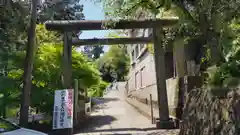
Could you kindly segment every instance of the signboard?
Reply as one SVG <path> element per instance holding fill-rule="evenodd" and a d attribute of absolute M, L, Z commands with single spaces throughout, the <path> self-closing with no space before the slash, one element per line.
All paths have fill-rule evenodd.
<path fill-rule="evenodd" d="M 55 91 L 54 103 L 53 120 L 53 129 L 59 129 L 72 128 L 73 126 L 73 89 L 65 89 L 63 90 L 59 90 Z"/>

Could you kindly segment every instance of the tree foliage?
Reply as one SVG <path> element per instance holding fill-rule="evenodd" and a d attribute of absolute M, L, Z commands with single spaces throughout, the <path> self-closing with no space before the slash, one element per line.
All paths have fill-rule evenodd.
<path fill-rule="evenodd" d="M 104 80 L 108 82 L 111 82 L 116 79 L 116 80 L 120 81 L 124 81 L 125 77 L 127 74 L 129 70 L 129 57 L 124 47 L 119 46 L 115 45 L 117 46 L 111 46 L 107 52 L 101 57 L 97 61 L 98 66 L 100 71 L 102 74 L 103 81 Z"/>
<path fill-rule="evenodd" d="M 235 87 L 240 84 L 240 71 L 239 73 L 240 65 L 240 26 L 239 19 L 237 20 L 233 20 L 231 24 L 229 25 L 229 29 L 232 36 L 231 37 L 224 40 L 224 50 L 225 58 L 226 62 L 220 64 L 220 66 L 208 71 L 209 77 L 208 79 L 209 85 L 215 86 L 230 87 Z"/>
<path fill-rule="evenodd" d="M 91 59 L 95 60 L 99 58 L 100 57 L 103 52 L 104 54 L 103 48 L 105 47 L 102 45 L 97 45 L 93 46 L 84 46 L 83 49 L 83 53 L 88 57 Z"/>
<path fill-rule="evenodd" d="M 0 6 L 0 72 L 1 76 L 0 77 L 1 86 L 0 93 L 0 104 L 1 108 L 0 116 L 6 116 L 6 108 L 19 108 L 19 100 L 20 90 L 23 86 L 22 82 L 23 68 L 23 61 L 25 54 L 25 49 L 27 41 L 27 34 L 31 1 L 27 0 L 7 0 L 7 6 Z M 61 74 L 60 66 L 61 56 L 60 54 L 62 50 L 61 48 L 62 44 L 60 33 L 46 31 L 43 25 L 38 25 L 37 30 L 37 56 L 33 63 L 35 64 L 32 79 L 33 86 L 32 101 L 32 105 L 46 112 L 51 112 L 53 99 L 52 98 L 54 90 L 62 87 L 60 74 Z M 46 0 L 44 1 L 38 0 L 42 2 L 38 6 L 38 23 L 42 23 L 47 20 L 62 20 L 66 19 L 75 20 L 84 19 L 84 16 L 82 12 L 83 6 L 77 1 L 72 0 L 64 1 L 50 1 Z M 100 74 L 95 64 L 91 62 L 84 56 L 76 51 L 76 47 L 73 50 L 73 77 L 81 80 L 83 84 L 87 87 L 100 84 Z M 79 32 L 78 30 L 75 35 Z"/>
<path fill-rule="evenodd" d="M 31 103 L 31 107 L 36 107 L 39 111 L 51 114 L 52 110 L 54 91 L 58 89 L 62 89 L 61 74 L 62 47 L 63 43 L 56 34 L 57 33 L 47 31 L 43 25 L 38 25 L 36 30 L 37 34 L 37 47 L 38 47 L 34 61 L 34 66 L 32 78 L 32 84 Z M 25 55 L 25 51 L 20 50 L 12 52 L 8 60 L 8 66 L 6 75 L 0 78 L 1 85 L 1 89 L 0 94 L 3 94 L 4 96 L 0 98 L 0 102 L 2 107 L 7 105 L 7 107 L 18 106 L 19 102 L 20 89 L 22 88 L 22 84 L 23 66 L 22 62 Z M 91 62 L 87 57 L 76 50 L 76 48 L 73 48 L 72 57 L 72 65 L 73 79 L 79 79 L 84 86 L 90 90 L 95 91 L 101 89 L 94 89 L 93 86 L 97 87 L 101 85 L 102 87 L 102 82 L 100 76 L 100 72 L 99 72 L 95 63 Z"/>
<path fill-rule="evenodd" d="M 62 46 L 62 42 L 56 42 L 58 41 L 57 37 L 54 37 L 54 33 L 46 31 L 41 24 L 37 29 L 37 33 L 38 37 L 43 37 L 39 39 L 39 47 L 36 56 L 34 69 L 33 74 L 33 86 L 34 84 L 32 95 L 32 106 L 36 107 L 45 112 L 51 113 L 53 102 L 54 91 L 62 88 L 61 75 L 61 70 Z M 77 51 L 76 48 L 73 48 L 72 53 L 72 70 L 73 74 L 72 79 L 79 79 L 81 82 L 81 84 L 88 88 L 94 85 L 98 85 L 100 82 L 100 74 L 95 64 L 89 61 L 87 57 Z M 50 41 L 49 37 L 52 37 Z"/>
<path fill-rule="evenodd" d="M 13 64 L 14 62 L 13 60 L 19 51 L 21 51 L 25 49 L 26 40 L 27 34 L 26 30 L 28 25 L 27 21 L 29 13 L 27 7 L 23 6 L 23 2 L 15 1 L 15 2 L 11 0 L 6 2 L 8 3 L 4 6 L 0 7 L 0 47 L 0 69 L 1 73 L 0 79 L 2 86 L 1 85 L 0 95 L 3 95 L 0 100 L 2 115 L 2 116 L 6 117 L 6 111 L 7 107 L 16 106 L 16 105 L 19 100 L 18 95 L 19 97 L 19 93 L 17 89 L 20 85 L 19 80 L 14 80 L 11 75 L 11 71 L 16 69 L 19 67 L 17 67 Z"/>
<path fill-rule="evenodd" d="M 169 40 L 167 34 L 171 35 L 170 41 L 174 41 L 176 38 L 180 38 L 184 39 L 189 46 L 196 46 L 196 50 L 192 52 L 196 52 L 191 59 L 194 59 L 197 63 L 201 65 L 202 70 L 206 70 L 209 65 L 214 64 L 224 61 L 224 48 L 226 41 L 232 35 L 229 35 L 229 28 L 228 26 L 231 21 L 237 18 L 239 18 L 240 14 L 239 10 L 240 8 L 240 4 L 238 0 L 232 0 L 228 1 L 222 0 L 199 0 L 201 1 L 193 0 L 160 0 L 156 1 L 148 0 L 128 0 L 124 1 L 114 0 L 103 0 L 105 8 L 106 13 L 109 18 L 120 19 L 137 19 L 142 17 L 147 18 L 154 19 L 155 17 L 159 18 L 168 17 L 178 17 L 180 22 L 177 27 L 170 29 L 165 30 L 164 37 L 164 41 Z"/>
<path fill-rule="evenodd" d="M 34 85 L 32 93 L 32 106 L 39 108 L 42 111 L 46 112 L 51 113 L 53 103 L 54 91 L 62 88 L 61 75 L 61 55 L 62 49 L 61 44 L 56 44 L 46 43 L 41 45 L 40 46 L 35 61 L 35 66 L 33 74 L 33 85 Z M 85 86 L 86 88 L 99 84 L 100 80 L 99 73 L 94 63 L 89 62 L 85 56 L 78 52 L 74 49 L 73 51 L 72 60 L 72 66 L 73 78 L 71 79 L 77 79 L 81 80 L 81 84 Z M 49 97 L 47 98 L 44 97 Z"/>
<path fill-rule="evenodd" d="M 84 14 L 82 13 L 83 9 L 83 5 L 81 3 L 80 5 L 80 0 L 45 0 L 43 3 L 39 4 L 39 14 L 38 16 L 39 22 L 44 22 L 48 20 L 80 20 L 84 19 Z"/>

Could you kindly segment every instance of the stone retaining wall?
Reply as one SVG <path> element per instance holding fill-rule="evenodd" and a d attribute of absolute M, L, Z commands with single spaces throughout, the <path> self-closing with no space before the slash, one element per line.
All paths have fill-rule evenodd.
<path fill-rule="evenodd" d="M 231 90 L 227 91 L 226 89 L 197 89 L 189 92 L 187 98 L 183 113 L 183 120 L 180 127 L 180 135 L 239 135 L 240 133 L 240 89 L 236 90 Z"/>

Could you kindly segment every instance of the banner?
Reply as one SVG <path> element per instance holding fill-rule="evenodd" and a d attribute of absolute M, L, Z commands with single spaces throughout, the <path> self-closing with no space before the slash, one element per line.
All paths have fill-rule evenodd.
<path fill-rule="evenodd" d="M 62 90 L 56 90 L 55 93 L 54 101 L 53 118 L 53 129 L 57 129 L 72 128 L 73 126 L 73 89 L 66 89 Z"/>

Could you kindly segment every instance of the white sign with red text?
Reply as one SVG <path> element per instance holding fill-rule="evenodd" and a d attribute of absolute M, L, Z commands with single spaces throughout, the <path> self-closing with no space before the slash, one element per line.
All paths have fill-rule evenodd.
<path fill-rule="evenodd" d="M 73 126 L 73 92 L 74 92 L 73 89 L 66 89 L 62 90 L 56 90 L 55 93 L 54 101 L 53 116 L 53 129 L 59 129 L 72 128 Z"/>

